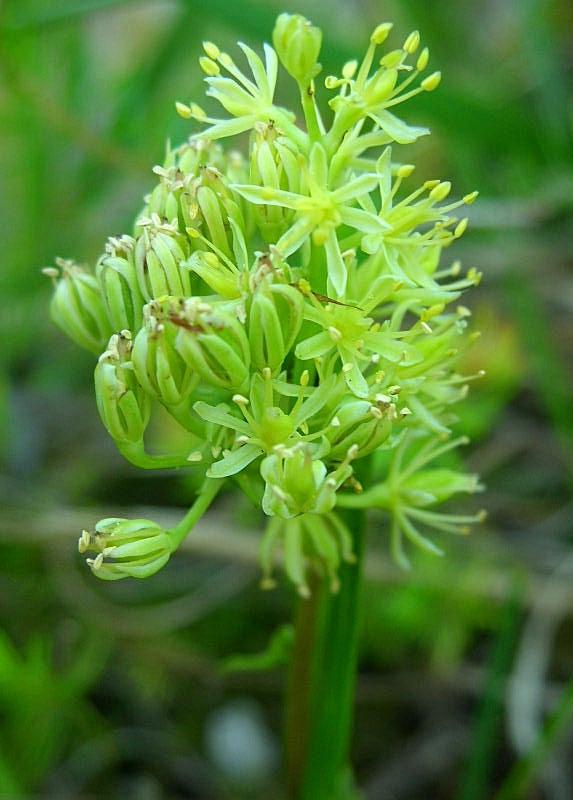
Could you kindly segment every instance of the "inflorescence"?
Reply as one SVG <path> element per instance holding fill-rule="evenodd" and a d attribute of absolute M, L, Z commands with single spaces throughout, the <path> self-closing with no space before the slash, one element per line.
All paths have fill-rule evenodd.
<path fill-rule="evenodd" d="M 106 519 L 80 538 L 80 550 L 96 554 L 87 563 L 102 578 L 145 577 L 160 569 L 226 480 L 233 480 L 270 518 L 260 551 L 265 586 L 271 586 L 276 547 L 283 550 L 286 572 L 303 596 L 308 594 L 307 574 L 311 564 L 327 575 L 335 591 L 340 560 L 353 561 L 352 540 L 335 508 L 381 508 L 391 516 L 391 547 L 399 563 L 407 565 L 404 540 L 438 553 L 427 532 L 465 533 L 482 515 L 448 515 L 433 508 L 456 493 L 479 490 L 478 479 L 431 463 L 465 440 L 450 438 L 454 405 L 465 396 L 470 377 L 458 374 L 456 364 L 473 336 L 466 333 L 469 311 L 457 302 L 464 290 L 480 282 L 476 269 L 463 274 L 459 263 L 440 268 L 441 252 L 464 233 L 467 223 L 462 210 L 476 199 L 476 191 L 452 201 L 449 181 L 429 180 L 409 189 L 414 166 L 395 159 L 395 146 L 409 144 L 430 131 L 408 124 L 394 113 L 401 102 L 439 87 L 440 72 L 428 73 L 429 53 L 414 30 L 399 48 L 379 53 L 393 25 L 384 22 L 373 31 L 364 59 L 344 64 L 340 76 L 327 76 L 323 84 L 331 94 L 325 118 L 315 98 L 322 32 L 300 16 L 282 14 L 273 33 L 274 48 L 264 44 L 264 58 L 240 43 L 249 70 L 244 71 L 212 42 L 205 42 L 201 63 L 210 96 L 230 115 L 214 119 L 195 103 L 176 103 L 177 112 L 197 128 L 186 143 L 168 151 L 164 164 L 153 169 L 158 179 L 129 235 L 110 238 L 93 273 L 65 259 L 45 271 L 55 282 L 52 317 L 69 337 L 98 356 L 95 377 L 97 404 L 103 423 L 125 457 L 142 468 L 193 468 L 205 479 L 198 500 L 180 526 L 167 532 L 151 521 Z M 190 453 L 148 454 L 144 437 L 154 407 L 163 406 L 194 439 Z M 274 104 L 279 61 L 300 88 L 301 116 Z M 221 146 L 223 139 L 234 139 L 235 150 Z M 248 154 L 240 148 L 248 133 Z"/>

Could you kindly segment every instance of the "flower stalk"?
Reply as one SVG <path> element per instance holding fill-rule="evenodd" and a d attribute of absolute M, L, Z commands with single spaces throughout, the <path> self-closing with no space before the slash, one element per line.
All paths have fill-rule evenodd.
<path fill-rule="evenodd" d="M 296 617 L 295 643 L 288 688 L 286 741 L 287 775 L 290 796 L 299 800 L 327 800 L 341 796 L 344 788 L 352 778 L 348 768 L 358 653 L 358 641 L 361 616 L 360 612 L 365 536 L 365 516 L 363 512 L 345 513 L 351 531 L 355 563 L 344 565 L 340 571 L 340 587 L 336 594 L 331 593 L 323 581 L 313 579 L 310 599 L 300 599 Z"/>

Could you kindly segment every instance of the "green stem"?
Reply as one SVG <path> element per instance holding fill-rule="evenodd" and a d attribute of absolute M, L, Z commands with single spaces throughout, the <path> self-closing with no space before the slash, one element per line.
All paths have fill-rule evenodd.
<path fill-rule="evenodd" d="M 336 595 L 330 592 L 327 582 L 323 580 L 314 585 L 311 600 L 301 600 L 296 622 L 295 646 L 291 668 L 287 706 L 287 770 L 290 795 L 294 800 L 333 800 L 340 796 L 350 772 L 348 760 L 353 714 L 360 616 L 359 609 L 364 539 L 364 514 L 358 510 L 346 515 L 348 527 L 352 534 L 356 564 L 344 564 L 340 571 L 340 590 Z"/>
<path fill-rule="evenodd" d="M 150 455 L 146 453 L 143 444 L 139 443 L 117 443 L 117 447 L 120 453 L 133 465 L 143 469 L 175 469 L 190 465 L 182 455 Z"/>
<path fill-rule="evenodd" d="M 289 794 L 292 798 L 298 798 L 305 769 L 310 729 L 310 715 L 312 680 L 312 658 L 319 620 L 323 586 L 324 581 L 320 581 L 316 575 L 312 575 L 309 583 L 310 595 L 308 599 L 299 598 L 295 622 L 295 637 L 287 693 L 286 716 L 286 747 L 287 779 Z"/>
<path fill-rule="evenodd" d="M 211 479 L 207 478 L 200 490 L 194 503 L 178 525 L 171 529 L 170 534 L 173 541 L 173 551 L 177 548 L 185 538 L 197 522 L 207 510 L 221 488 L 224 482 L 222 479 Z"/>
<path fill-rule="evenodd" d="M 309 137 L 312 142 L 321 141 L 322 135 L 318 120 L 317 110 L 314 98 L 314 92 L 313 83 L 311 82 L 307 85 L 299 84 L 299 88 L 302 108 L 304 113 L 306 125 Z"/>

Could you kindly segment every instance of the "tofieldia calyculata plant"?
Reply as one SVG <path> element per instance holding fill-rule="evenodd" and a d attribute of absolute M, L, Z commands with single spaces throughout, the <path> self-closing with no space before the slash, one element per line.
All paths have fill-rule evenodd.
<path fill-rule="evenodd" d="M 199 62 L 206 76 L 207 94 L 222 106 L 227 116 L 212 118 L 197 104 L 176 103 L 177 112 L 194 125 L 188 142 L 169 151 L 131 234 L 109 239 L 93 273 L 65 260 L 45 271 L 55 280 L 52 317 L 68 336 L 96 355 L 95 388 L 100 417 L 124 457 L 140 468 L 191 468 L 202 475 L 202 488 L 186 516 L 175 529 L 164 530 L 149 520 L 105 519 L 79 539 L 94 575 L 108 580 L 149 576 L 162 568 L 224 485 L 236 485 L 262 510 L 268 519 L 259 550 L 265 589 L 274 586 L 273 568 L 280 552 L 287 575 L 303 598 L 321 594 L 324 611 L 309 649 L 327 690 L 340 692 L 340 706 L 348 705 L 355 659 L 356 600 L 364 531 L 363 510 L 380 509 L 388 514 L 390 546 L 396 561 L 407 567 L 409 545 L 438 554 L 434 533 L 463 533 L 482 516 L 447 514 L 436 507 L 456 494 L 478 491 L 478 478 L 436 465 L 437 458 L 466 441 L 451 434 L 455 404 L 464 397 L 470 377 L 458 373 L 455 365 L 473 336 L 467 334 L 469 311 L 459 302 L 462 292 L 480 281 L 475 269 L 463 274 L 459 263 L 441 264 L 442 252 L 466 231 L 463 207 L 475 201 L 476 191 L 451 201 L 451 183 L 436 179 L 413 184 L 414 166 L 401 160 L 401 148 L 430 132 L 403 121 L 398 106 L 419 93 L 437 89 L 441 73 L 428 73 L 429 54 L 415 31 L 396 49 L 378 50 L 392 31 L 390 22 L 374 29 L 363 60 L 345 63 L 340 76 L 327 76 L 328 113 L 323 117 L 314 97 L 322 32 L 300 16 L 282 14 L 263 56 L 241 43 L 244 68 L 209 41 Z M 330 797 L 343 772 L 349 723 L 326 716 L 318 695 L 299 685 L 290 716 L 309 733 L 290 746 L 291 788 L 296 797 Z M 194 439 L 189 453 L 148 453 L 144 437 L 153 409 L 161 404 Z M 302 115 L 275 104 L 278 62 L 299 86 Z M 328 647 L 348 664 L 330 678 Z M 320 765 L 324 789 L 313 783 L 312 759 Z M 310 615 L 311 600 L 301 603 L 302 614 Z"/>

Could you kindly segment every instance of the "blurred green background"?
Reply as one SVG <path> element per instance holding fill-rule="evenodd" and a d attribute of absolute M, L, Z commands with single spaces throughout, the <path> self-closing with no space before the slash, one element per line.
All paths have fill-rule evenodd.
<path fill-rule="evenodd" d="M 403 151 L 421 178 L 451 178 L 459 195 L 480 188 L 468 233 L 452 255 L 484 271 L 484 282 L 468 299 L 482 333 L 466 369 L 487 368 L 487 377 L 474 386 L 461 415 L 472 440 L 465 462 L 484 477 L 489 520 L 466 541 L 447 541 L 447 558 L 418 557 L 412 574 L 401 573 L 389 560 L 383 519 L 373 521 L 367 561 L 368 599 L 363 626 L 354 751 L 359 782 L 368 800 L 428 798 L 462 800 L 573 797 L 573 324 L 573 7 L 568 0 L 386 0 L 283 0 L 163 0 L 6 0 L 0 6 L 0 594 L 0 797 L 78 798 L 281 798 L 280 751 L 283 669 L 264 670 L 257 659 L 225 670 L 226 657 L 261 652 L 292 611 L 293 595 L 287 587 L 261 595 L 256 560 L 258 519 L 243 506 L 222 500 L 168 568 L 143 584 L 99 585 L 75 554 L 77 534 L 103 516 L 148 516 L 159 521 L 177 519 L 191 495 L 188 479 L 176 474 L 144 474 L 121 460 L 98 420 L 92 389 L 92 360 L 56 331 L 48 317 L 49 283 L 39 270 L 59 255 L 93 264 L 108 236 L 126 232 L 154 178 L 150 168 L 161 161 L 166 139 L 181 142 L 192 129 L 174 113 L 174 100 L 202 99 L 202 76 L 196 64 L 204 38 L 230 49 L 238 38 L 256 46 L 270 37 L 275 15 L 283 10 L 304 12 L 325 31 L 324 74 L 338 72 L 344 60 L 361 54 L 373 25 L 393 19 L 395 42 L 417 27 L 444 79 L 439 91 L 408 103 L 407 120 L 431 125 L 434 134 Z M 284 80 L 281 97 L 286 105 L 291 89 Z M 159 421 L 161 436 L 177 434 Z"/>

